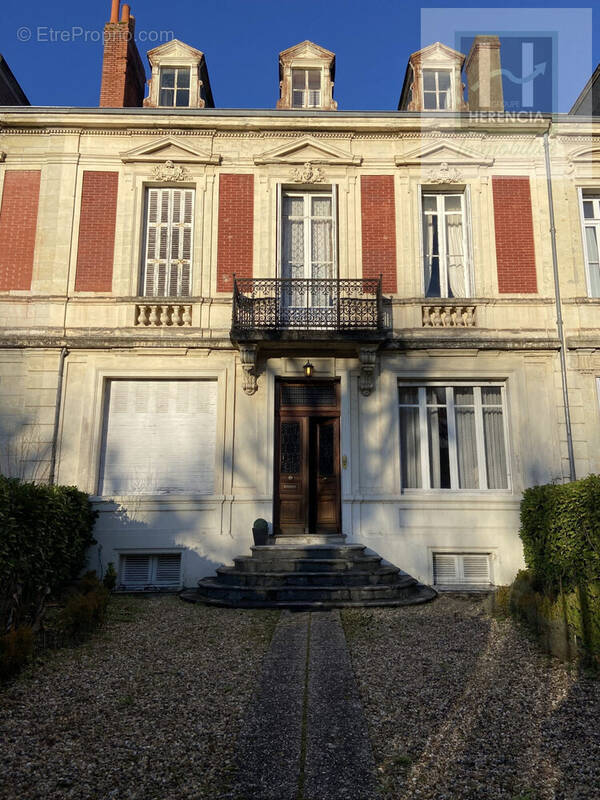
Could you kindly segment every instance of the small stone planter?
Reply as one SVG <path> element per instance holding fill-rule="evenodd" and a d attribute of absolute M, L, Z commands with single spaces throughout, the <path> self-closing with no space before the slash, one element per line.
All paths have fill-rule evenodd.
<path fill-rule="evenodd" d="M 265 519 L 260 518 L 254 521 L 252 531 L 255 546 L 263 546 L 267 545 L 269 540 L 268 525 Z"/>

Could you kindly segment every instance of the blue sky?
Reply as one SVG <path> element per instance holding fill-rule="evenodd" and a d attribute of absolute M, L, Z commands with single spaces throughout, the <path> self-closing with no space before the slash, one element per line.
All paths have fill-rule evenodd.
<path fill-rule="evenodd" d="M 423 7 L 395 0 L 254 0 L 168 0 L 130 0 L 138 32 L 147 37 L 173 36 L 205 52 L 216 106 L 224 108 L 273 108 L 278 95 L 277 52 L 308 38 L 336 53 L 336 77 L 335 96 L 342 110 L 392 110 L 396 109 L 409 54 L 430 41 L 421 43 L 422 9 L 427 9 L 427 24 L 454 16 L 451 9 L 461 8 L 462 30 L 469 30 L 467 6 L 479 9 L 494 8 L 499 4 L 435 2 Z M 3 0 L 0 15 L 0 49 L 33 105 L 94 106 L 98 104 L 102 56 L 101 31 L 110 14 L 110 0 L 27 0 Z M 574 65 L 562 54 L 558 63 L 564 89 L 557 110 L 566 112 L 600 59 L 600 35 L 591 42 L 591 27 L 580 34 L 590 42 L 591 57 L 586 54 Z M 527 7 L 540 9 L 532 15 L 546 32 L 562 27 L 564 16 L 545 3 L 528 2 Z M 507 32 L 521 7 L 506 6 L 491 17 L 498 19 L 493 27 Z M 439 39 L 453 47 L 454 36 L 443 22 Z M 593 5 L 594 29 L 600 29 L 600 0 Z M 145 52 L 159 42 L 137 43 L 146 66 Z M 472 15 L 479 25 L 480 13 Z M 433 8 L 447 9 L 438 15 Z M 570 52 L 580 52 L 578 44 Z"/>

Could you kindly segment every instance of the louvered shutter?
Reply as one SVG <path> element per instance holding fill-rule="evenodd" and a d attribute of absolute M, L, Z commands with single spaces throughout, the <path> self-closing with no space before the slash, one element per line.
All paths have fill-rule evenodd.
<path fill-rule="evenodd" d="M 193 236 L 194 202 L 195 192 L 191 189 L 160 189 L 150 188 L 147 195 L 146 214 L 146 242 L 143 285 L 142 290 L 145 297 L 177 297 L 190 295 Z"/>
<path fill-rule="evenodd" d="M 100 495 L 174 494 L 183 493 L 210 494 L 214 491 L 217 397 L 217 381 L 113 380 L 107 385 L 99 490 Z"/>
<path fill-rule="evenodd" d="M 451 584 L 458 582 L 458 571 L 457 556 L 450 554 L 440 554 L 438 553 L 433 555 L 434 577 L 434 584 L 444 585 Z"/>
<path fill-rule="evenodd" d="M 178 585 L 180 582 L 181 562 L 181 558 L 180 554 L 164 554 L 155 556 L 155 574 L 153 582 L 157 585 Z"/>
<path fill-rule="evenodd" d="M 139 586 L 148 584 L 150 580 L 151 557 L 147 555 L 135 555 L 125 555 L 121 557 L 121 578 L 120 583 L 125 586 Z"/>
<path fill-rule="evenodd" d="M 458 585 L 465 586 L 485 586 L 491 584 L 490 561 L 490 556 L 486 553 L 433 553 L 433 564 L 434 584 L 444 586 Z"/>
<path fill-rule="evenodd" d="M 490 584 L 489 556 L 486 554 L 466 554 L 462 556 L 463 576 L 465 584 L 478 585 Z"/>

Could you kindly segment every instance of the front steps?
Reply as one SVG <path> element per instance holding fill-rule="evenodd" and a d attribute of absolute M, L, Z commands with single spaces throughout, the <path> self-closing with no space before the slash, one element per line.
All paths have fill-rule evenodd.
<path fill-rule="evenodd" d="M 366 551 L 366 546 L 358 544 L 344 544 L 343 537 L 336 537 L 335 542 L 312 544 L 298 542 L 251 547 L 252 555 L 235 557 L 232 567 L 218 567 L 216 577 L 203 578 L 198 582 L 198 590 L 182 592 L 182 598 L 189 601 L 232 607 L 262 608 L 326 609 L 351 606 L 399 606 L 427 602 L 437 596 L 435 590 L 418 582 L 409 575 L 391 564 L 383 564 L 380 556 Z"/>

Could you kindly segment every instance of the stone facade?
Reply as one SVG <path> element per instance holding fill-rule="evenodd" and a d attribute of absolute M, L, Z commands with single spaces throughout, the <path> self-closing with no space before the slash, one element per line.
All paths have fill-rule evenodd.
<path fill-rule="evenodd" d="M 598 126 L 569 115 L 522 120 L 506 115 L 427 114 L 282 111 L 256 112 L 123 107 L 119 113 L 85 109 L 3 108 L 0 112 L 4 158 L 0 166 L 0 396 L 3 469 L 43 479 L 53 471 L 57 481 L 91 492 L 100 515 L 90 567 L 101 568 L 135 554 L 182 554 L 181 584 L 189 586 L 248 548 L 253 520 L 274 518 L 276 390 L 279 380 L 303 380 L 305 361 L 313 363 L 316 378 L 340 382 L 341 531 L 350 541 L 363 542 L 425 583 L 433 583 L 433 555 L 489 555 L 490 583 L 508 583 L 523 563 L 518 531 L 520 494 L 527 485 L 569 478 L 543 136 L 548 132 L 573 445 L 577 477 L 600 470 L 600 371 L 599 298 L 590 295 L 582 233 L 581 198 L 599 194 Z M 282 268 L 282 192 L 288 197 L 328 197 L 335 213 L 335 277 L 347 281 L 383 275 L 383 335 L 367 343 L 318 329 L 238 340 L 232 333 L 232 278 L 276 279 Z M 195 433 L 192 451 L 215 453 L 209 491 L 143 491 L 104 495 L 111 384 L 204 381 L 216 386 L 210 431 Z M 418 488 L 404 485 L 399 387 L 500 387 L 505 456 L 499 488 Z M 424 272 L 424 197 L 461 199 L 466 247 L 463 295 L 428 292 Z M 162 228 L 147 212 L 153 197 L 174 198 L 162 189 L 193 193 L 190 221 L 181 216 L 172 229 L 191 231 L 176 260 L 183 271 L 190 262 L 189 290 L 169 295 L 144 293 L 143 274 L 155 263 L 159 281 L 161 258 L 148 256 L 148 227 Z M 146 448 L 143 435 L 130 442 L 141 471 L 148 476 L 147 460 L 174 459 L 172 444 L 163 432 L 148 428 Z M 487 437 L 483 400 L 473 410 Z M 478 438 L 480 475 L 488 451 Z M 146 400 L 137 396 L 128 409 L 137 415 Z M 123 463 L 135 463 L 127 449 Z"/>

